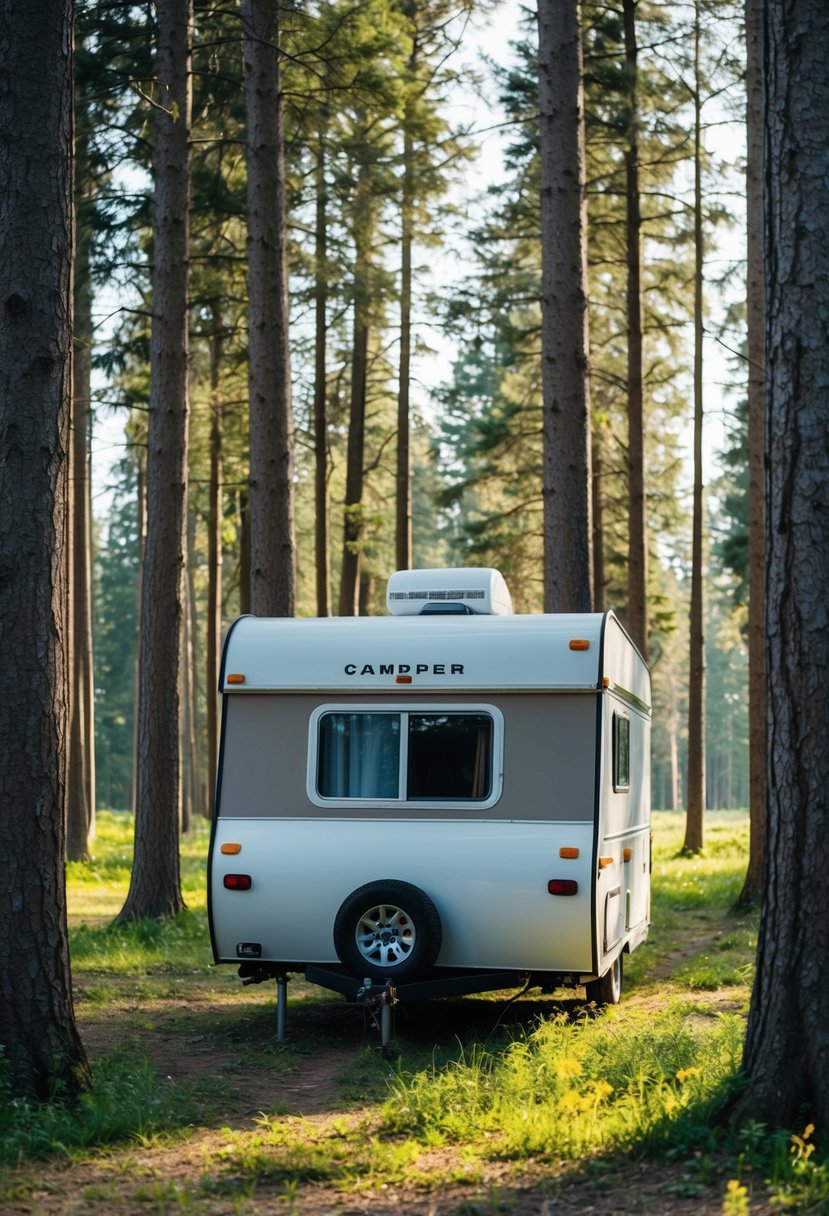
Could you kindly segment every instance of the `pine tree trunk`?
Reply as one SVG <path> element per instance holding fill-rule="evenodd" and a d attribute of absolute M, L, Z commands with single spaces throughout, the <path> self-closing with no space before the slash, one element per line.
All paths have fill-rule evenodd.
<path fill-rule="evenodd" d="M 747 49 L 746 78 L 747 104 L 747 155 L 746 178 L 747 231 L 747 305 L 749 440 L 749 598 L 748 623 L 749 667 L 749 768 L 750 852 L 748 867 L 738 906 L 759 902 L 762 893 L 765 850 L 766 820 L 767 710 L 765 656 L 765 450 L 764 297 L 763 268 L 763 119 L 765 90 L 763 60 L 763 10 L 761 0 L 745 0 L 745 14 Z"/>
<path fill-rule="evenodd" d="M 153 260 L 152 285 L 151 380 L 148 425 L 147 487 L 147 536 L 143 566 L 139 679 L 138 760 L 134 859 L 129 891 L 118 921 L 175 916 L 184 906 L 180 888 L 179 831 L 181 808 L 180 700 L 181 625 L 185 602 L 188 419 L 188 282 L 190 77 L 189 70 L 191 9 L 189 0 L 160 0 L 157 4 L 157 59 L 158 99 L 163 107 L 155 111 Z"/>
<path fill-rule="evenodd" d="M 189 746 L 192 727 L 190 714 L 191 702 L 190 637 L 189 604 L 187 604 L 181 620 L 181 649 L 182 659 L 179 672 L 180 725 L 179 744 L 182 761 L 182 795 L 180 801 L 179 829 L 182 834 L 189 831 L 193 810 L 193 788 Z"/>
<path fill-rule="evenodd" d="M 592 513 L 594 611 L 603 613 L 607 611 L 606 580 L 604 557 L 604 520 L 602 436 L 597 428 L 593 433 L 592 448 L 592 472 L 591 479 Z"/>
<path fill-rule="evenodd" d="M 327 494 L 328 490 L 327 372 L 327 302 L 328 298 L 327 201 L 325 141 L 321 133 L 317 145 L 315 172 L 316 194 L 314 270 L 315 278 L 314 286 L 315 306 L 314 379 L 315 539 L 315 560 L 317 615 L 322 618 L 331 615 L 330 588 L 330 549 Z"/>
<path fill-rule="evenodd" d="M 132 769 L 131 780 L 130 808 L 133 815 L 137 814 L 138 796 L 137 788 L 139 763 L 138 760 L 139 750 L 138 743 L 140 667 L 141 611 L 143 592 L 143 572 L 146 547 L 147 506 L 146 501 L 146 473 L 144 465 L 139 455 L 138 463 L 136 492 L 137 498 L 137 519 L 138 553 L 135 593 L 136 597 L 135 661 L 134 672 Z"/>
<path fill-rule="evenodd" d="M 646 660 L 648 652 L 647 559 L 648 555 L 645 486 L 644 416 L 642 366 L 643 352 L 641 285 L 641 220 L 639 178 L 639 157 L 638 54 L 635 19 L 636 0 L 623 0 L 623 8 L 629 132 L 625 155 L 626 177 L 627 311 L 628 349 L 627 381 L 628 401 L 628 485 L 629 519 L 627 610 L 627 627 L 634 642 Z"/>
<path fill-rule="evenodd" d="M 367 263 L 365 253 L 358 243 L 355 259 L 355 291 L 352 360 L 344 519 L 344 525 L 339 614 L 344 617 L 360 615 L 360 595 L 361 555 L 363 532 L 363 476 L 364 466 L 368 341 Z"/>
<path fill-rule="evenodd" d="M 704 841 L 704 815 L 706 796 L 705 761 L 705 696 L 703 524 L 704 507 L 702 461 L 703 409 L 703 241 L 701 164 L 702 140 L 700 64 L 700 32 L 699 9 L 697 5 L 695 21 L 694 148 L 694 232 L 695 254 L 694 297 L 694 456 L 690 630 L 688 717 L 688 763 L 685 850 L 694 854 L 702 850 Z"/>
<path fill-rule="evenodd" d="M 92 299 L 89 257 L 89 233 L 77 232 L 74 275 L 74 326 L 72 415 L 70 427 L 69 496 L 69 550 L 71 557 L 69 570 L 70 634 L 70 712 L 67 823 L 67 859 L 87 860 L 95 822 L 94 737 L 94 704 L 92 650 L 92 554 L 90 475 Z"/>
<path fill-rule="evenodd" d="M 414 234 L 414 190 L 413 141 L 410 129 L 411 118 L 408 114 L 404 119 L 403 169 L 403 189 L 401 215 L 401 261 L 400 342 L 397 424 L 396 472 L 396 570 L 406 570 L 412 567 L 412 489 L 410 443 L 411 316 L 412 290 L 412 253 Z M 408 68 L 414 73 L 416 64 L 416 37 Z"/>
<path fill-rule="evenodd" d="M 542 279 L 541 294 L 542 324 L 544 563 L 545 611 L 591 611 L 592 603 L 590 426 L 583 86 L 581 37 L 578 0 L 538 0 Z"/>
<path fill-rule="evenodd" d="M 208 789 L 207 812 L 212 819 L 215 808 L 215 787 L 218 759 L 218 679 L 222 616 L 222 578 L 223 560 L 222 537 L 223 422 L 220 392 L 220 374 L 224 335 L 221 314 L 218 305 L 214 303 L 210 350 L 211 414 L 208 522 L 208 579 L 206 641 L 206 686 L 208 761 Z"/>
<path fill-rule="evenodd" d="M 199 739 L 198 674 L 199 669 L 197 639 L 196 604 L 192 556 L 195 545 L 195 521 L 191 512 L 188 531 L 189 538 L 186 583 L 186 603 L 183 623 L 181 740 L 184 773 L 181 827 L 182 832 L 189 832 L 193 817 L 204 815 L 204 803 L 202 793 Z"/>
<path fill-rule="evenodd" d="M 829 1127 L 829 1023 L 826 1018 L 829 947 L 823 928 L 829 921 L 829 838 L 825 829 L 829 781 L 829 699 L 826 694 L 829 648 L 826 616 L 829 599 L 829 351 L 824 337 L 829 330 L 829 221 L 825 179 L 826 133 L 822 117 L 829 113 L 829 9 L 822 0 L 766 0 L 766 16 L 765 333 L 769 474 L 767 508 L 768 829 L 765 883 L 754 985 L 743 1060 L 747 1084 L 741 1103 L 743 1113 L 768 1125 L 802 1129 L 807 1119 L 822 1129 Z"/>
<path fill-rule="evenodd" d="M 249 291 L 250 504 L 251 544 L 251 601 L 254 614 L 291 617 L 295 610 L 295 563 L 292 402 L 289 339 L 286 187 L 277 0 L 243 0 L 241 12 L 244 37 Z"/>
<path fill-rule="evenodd" d="M 239 537 L 239 615 L 249 614 L 252 610 L 251 603 L 251 547 L 250 506 L 249 495 L 241 490 L 238 495 Z"/>
<path fill-rule="evenodd" d="M 3 48 L 4 83 L 0 95 L 0 127 L 4 138 L 0 174 L 0 640 L 6 677 L 0 702 L 0 840 L 0 1046 L 11 1072 L 12 1093 L 48 1100 L 58 1085 L 69 1098 L 89 1083 L 89 1071 L 74 1020 L 67 938 L 64 863 L 67 766 L 66 559 L 65 544 L 72 329 L 72 5 L 66 0 L 46 0 L 35 6 L 0 0 L 0 44 Z"/>

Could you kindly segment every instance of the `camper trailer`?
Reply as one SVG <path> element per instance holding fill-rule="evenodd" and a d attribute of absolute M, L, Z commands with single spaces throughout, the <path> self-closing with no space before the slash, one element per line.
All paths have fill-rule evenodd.
<path fill-rule="evenodd" d="M 650 901 L 650 682 L 647 666 L 613 613 L 516 615 L 500 573 L 487 569 L 398 571 L 388 582 L 386 617 L 306 619 L 239 618 L 226 635 L 220 677 L 223 706 L 216 810 L 209 859 L 208 904 L 215 962 L 236 964 L 247 982 L 275 976 L 279 985 L 291 971 L 357 1000 L 380 990 L 405 1000 L 529 984 L 545 988 L 584 984 L 588 998 L 605 1005 L 619 1001 L 623 956 L 647 937 Z"/>

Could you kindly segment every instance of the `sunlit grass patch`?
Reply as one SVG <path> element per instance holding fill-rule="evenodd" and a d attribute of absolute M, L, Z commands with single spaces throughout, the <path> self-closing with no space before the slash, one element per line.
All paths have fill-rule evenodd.
<path fill-rule="evenodd" d="M 133 817 L 123 812 L 99 812 L 91 861 L 67 863 L 67 893 L 70 922 L 70 948 L 75 973 L 107 971 L 110 975 L 141 977 L 151 973 L 207 972 L 212 961 L 207 923 L 205 867 L 210 828 L 206 821 L 196 820 L 181 842 L 182 892 L 188 909 L 174 920 L 164 923 L 149 919 L 118 927 L 111 924 L 122 907 L 128 891 L 133 849 Z M 97 984 L 99 1003 L 106 983 Z"/>
<path fill-rule="evenodd" d="M 743 1022 L 737 1017 L 718 1017 L 705 1027 L 687 1016 L 689 1010 L 679 1005 L 656 1016 L 615 1014 L 596 1019 L 586 1016 L 574 1023 L 558 1017 L 517 1038 L 500 1053 L 474 1047 L 449 1066 L 398 1077 L 383 1111 L 384 1128 L 428 1144 L 476 1143 L 484 1154 L 502 1157 L 574 1159 L 604 1151 L 630 1151 L 666 1138 L 679 1120 L 708 1127 L 736 1075 L 741 1053 Z"/>
<path fill-rule="evenodd" d="M 705 825 L 705 847 L 701 854 L 689 855 L 682 852 L 685 822 L 684 814 L 676 812 L 653 812 L 654 846 L 652 882 L 654 919 L 663 914 L 705 909 L 712 905 L 725 909 L 732 907 L 740 893 L 748 861 L 749 825 L 747 811 L 708 813 Z"/>
<path fill-rule="evenodd" d="M 99 811 L 96 818 L 96 834 L 91 846 L 91 860 L 87 862 L 67 862 L 68 911 L 72 924 L 113 919 L 120 910 L 128 891 L 133 855 L 134 818 L 126 812 Z M 211 826 L 205 819 L 193 819 L 190 830 L 181 836 L 180 855 L 182 891 L 187 907 L 192 911 L 204 911 L 206 907 L 206 859 Z"/>

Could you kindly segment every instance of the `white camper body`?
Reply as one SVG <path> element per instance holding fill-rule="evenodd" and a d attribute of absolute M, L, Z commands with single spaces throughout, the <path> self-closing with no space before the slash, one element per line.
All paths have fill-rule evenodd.
<path fill-rule="evenodd" d="M 384 618 L 238 619 L 226 637 L 220 681 L 223 707 L 217 802 L 209 864 L 209 916 L 215 960 L 240 964 L 257 977 L 304 969 L 310 978 L 348 993 L 350 981 L 429 982 L 430 992 L 476 990 L 476 977 L 505 988 L 518 973 L 542 985 L 590 983 L 601 999 L 618 1000 L 621 953 L 634 949 L 647 935 L 650 903 L 650 681 L 646 665 L 613 614 L 511 615 L 504 581 L 488 587 L 482 604 L 496 615 L 480 614 L 458 586 L 428 583 L 435 572 L 415 571 L 389 584 L 400 614 Z M 440 591 L 454 609 L 440 611 Z"/>

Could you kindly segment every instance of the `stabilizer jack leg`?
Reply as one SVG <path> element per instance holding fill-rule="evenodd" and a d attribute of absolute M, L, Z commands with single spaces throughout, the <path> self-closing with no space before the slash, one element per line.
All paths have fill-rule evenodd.
<path fill-rule="evenodd" d="M 276 975 L 277 998 L 276 1021 L 276 1037 L 278 1042 L 284 1042 L 286 1038 L 287 1010 L 287 989 L 288 977 L 284 972 Z"/>

